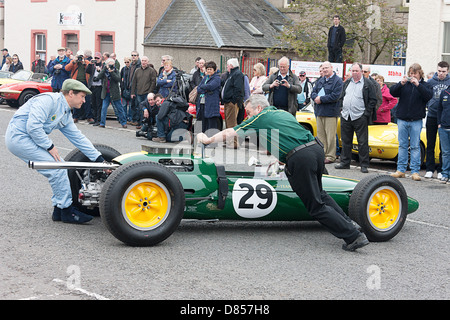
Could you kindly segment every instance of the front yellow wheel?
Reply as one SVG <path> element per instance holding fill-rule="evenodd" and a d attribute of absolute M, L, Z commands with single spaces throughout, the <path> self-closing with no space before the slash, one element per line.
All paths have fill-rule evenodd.
<path fill-rule="evenodd" d="M 383 186 L 375 190 L 369 200 L 367 210 L 368 218 L 370 223 L 376 230 L 383 231 L 387 231 L 394 227 L 399 220 L 399 217 L 402 210 L 402 205 L 399 194 L 394 188 L 387 186 Z"/>
<path fill-rule="evenodd" d="M 125 219 L 130 226 L 138 230 L 144 231 L 156 228 L 164 222 L 170 211 L 171 197 L 169 192 L 165 186 L 160 182 L 152 179 L 143 179 L 137 181 L 130 185 L 123 195 L 122 204 L 122 213 Z"/>
<path fill-rule="evenodd" d="M 393 238 L 402 228 L 405 222 L 408 208 L 408 199 L 406 191 L 401 183 L 396 179 L 388 175 L 370 175 L 363 178 L 355 187 L 352 192 L 349 203 L 349 217 L 353 220 L 361 227 L 367 237 L 371 241 L 387 241 Z"/>

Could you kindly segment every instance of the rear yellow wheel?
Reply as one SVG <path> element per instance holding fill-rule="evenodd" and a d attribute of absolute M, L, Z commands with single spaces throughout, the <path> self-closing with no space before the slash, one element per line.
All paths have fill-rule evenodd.
<path fill-rule="evenodd" d="M 373 228 L 380 231 L 387 231 L 394 227 L 399 220 L 399 216 L 402 210 L 402 206 L 399 193 L 391 187 L 384 186 L 377 189 L 373 192 L 371 197 L 368 203 L 367 212 L 369 221 Z"/>
<path fill-rule="evenodd" d="M 125 192 L 122 201 L 122 212 L 127 223 L 132 227 L 142 231 L 154 229 L 164 222 L 170 210 L 171 197 L 166 187 L 156 180 L 150 179 L 142 179 L 132 184 Z"/>

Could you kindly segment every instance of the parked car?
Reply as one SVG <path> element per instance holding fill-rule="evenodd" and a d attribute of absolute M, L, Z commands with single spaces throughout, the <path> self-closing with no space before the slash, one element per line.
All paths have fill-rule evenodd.
<path fill-rule="evenodd" d="M 48 92 L 52 92 L 51 83 L 51 78 L 45 80 L 39 80 L 21 81 L 2 85 L 0 88 L 0 96 L 9 106 L 14 107 L 20 107 L 27 101 L 34 96 L 40 93 Z"/>
<path fill-rule="evenodd" d="M 20 70 L 15 73 L 13 73 L 7 72 L 11 75 L 8 78 L 7 74 L 5 77 L 0 77 L 0 86 L 9 83 L 13 83 L 32 80 L 41 81 L 45 80 L 47 78 L 47 74 L 39 73 L 33 73 L 32 71 L 24 70 Z"/>
<path fill-rule="evenodd" d="M 389 123 L 385 125 L 368 125 L 369 145 L 369 157 L 373 158 L 396 161 L 398 156 L 398 131 L 397 124 L 393 123 Z M 310 105 L 306 105 L 302 110 L 298 111 L 296 115 L 297 121 L 307 129 L 315 136 L 317 136 L 316 118 L 314 114 L 313 107 Z M 421 163 L 424 164 L 426 159 L 426 150 L 427 144 L 425 122 L 420 137 Z M 439 164 L 439 156 L 440 152 L 439 145 L 439 137 L 437 137 L 435 152 L 435 162 Z M 356 136 L 354 134 L 352 151 L 356 156 L 358 153 L 358 144 Z M 340 146 L 342 146 L 341 140 L 340 123 L 340 118 L 338 122 L 337 132 Z"/>

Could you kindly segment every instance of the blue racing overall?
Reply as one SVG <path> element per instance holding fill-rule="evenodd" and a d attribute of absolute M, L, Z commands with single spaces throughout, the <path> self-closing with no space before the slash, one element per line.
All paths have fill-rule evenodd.
<path fill-rule="evenodd" d="M 8 126 L 5 137 L 5 142 L 8 149 L 15 155 L 26 162 L 30 161 L 56 161 L 49 152 L 53 145 L 52 141 L 48 135 L 54 130 L 59 129 L 67 139 L 88 157 L 91 161 L 95 161 L 101 154 L 85 136 L 79 130 L 74 123 L 72 118 L 71 109 L 62 93 L 44 93 L 34 97 L 26 102 L 14 115 Z M 72 203 L 72 194 L 68 175 L 66 169 L 52 169 L 48 170 L 37 170 L 47 178 L 51 186 L 53 192 L 52 201 L 53 206 L 61 209 L 68 208 Z"/>

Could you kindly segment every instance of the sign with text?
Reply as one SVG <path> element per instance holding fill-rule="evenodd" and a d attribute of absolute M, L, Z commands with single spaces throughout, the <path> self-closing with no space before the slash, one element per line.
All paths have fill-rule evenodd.
<path fill-rule="evenodd" d="M 375 73 L 380 75 L 384 77 L 384 82 L 387 83 L 396 83 L 400 81 L 402 81 L 401 80 L 405 74 L 405 68 L 404 66 L 382 65 L 375 65 L 363 64 L 363 66 L 369 66 L 370 68 L 370 74 L 374 74 Z M 351 68 L 352 64 L 347 64 L 346 66 L 347 72 L 347 74 L 351 74 Z"/>
<path fill-rule="evenodd" d="M 65 13 L 62 12 L 58 13 L 58 25 L 71 26 L 77 26 L 84 25 L 84 14 L 81 12 L 75 12 Z"/>
<path fill-rule="evenodd" d="M 319 78 L 320 76 L 319 69 L 320 65 L 324 62 L 317 62 L 295 61 L 291 61 L 291 71 L 295 73 L 298 77 L 300 71 L 305 71 L 308 78 Z M 331 63 L 333 67 L 333 71 L 337 73 L 336 74 L 342 78 L 343 76 L 343 72 L 344 64 L 342 63 Z"/>

